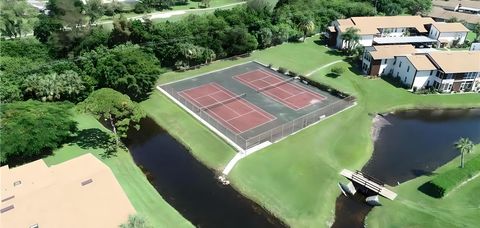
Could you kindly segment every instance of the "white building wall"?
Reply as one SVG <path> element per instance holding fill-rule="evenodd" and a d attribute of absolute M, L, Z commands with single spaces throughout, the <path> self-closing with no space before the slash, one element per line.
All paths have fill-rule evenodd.
<path fill-rule="evenodd" d="M 397 59 L 396 63 L 393 67 L 393 77 L 400 77 L 401 81 L 406 85 L 411 85 L 414 79 L 415 72 L 416 70 L 407 58 L 403 56 L 402 56 L 395 58 Z"/>
<path fill-rule="evenodd" d="M 359 40 L 359 44 L 365 47 L 368 47 L 373 45 L 373 35 L 361 35 Z M 344 49 L 347 48 L 347 42 L 343 40 L 342 34 L 340 32 L 337 37 L 336 46 L 336 48 L 340 49 Z"/>
<path fill-rule="evenodd" d="M 379 71 L 380 75 L 387 75 L 391 72 L 389 71 L 394 69 L 393 68 L 393 64 L 394 60 L 393 58 L 391 59 L 383 59 L 381 63 L 381 65 Z M 393 72 L 392 70 L 392 74 L 393 74 Z"/>
<path fill-rule="evenodd" d="M 435 28 L 437 27 L 431 26 L 431 28 L 428 36 L 433 39 L 437 39 L 437 38 L 439 34 L 439 31 Z"/>
<path fill-rule="evenodd" d="M 433 85 L 433 78 L 435 74 L 434 72 L 431 76 L 430 74 L 430 70 L 426 70 L 428 71 L 417 71 L 414 82 L 413 83 L 412 90 L 414 87 L 418 89 L 422 89 L 430 85 L 430 86 Z"/>
<path fill-rule="evenodd" d="M 450 44 L 455 40 L 459 38 L 460 38 L 458 45 L 459 44 L 463 44 L 465 41 L 467 34 L 467 32 L 456 32 L 458 33 L 452 32 L 447 32 L 449 33 L 442 32 L 438 38 L 440 41 L 440 39 L 444 40 L 448 40 Z"/>
<path fill-rule="evenodd" d="M 404 34 L 407 30 L 407 28 L 381 28 L 383 29 L 379 29 L 381 33 L 381 37 L 399 37 L 404 36 Z"/>
<path fill-rule="evenodd" d="M 362 35 L 359 41 L 359 44 L 365 47 L 370 46 L 372 46 L 373 42 L 373 35 Z"/>

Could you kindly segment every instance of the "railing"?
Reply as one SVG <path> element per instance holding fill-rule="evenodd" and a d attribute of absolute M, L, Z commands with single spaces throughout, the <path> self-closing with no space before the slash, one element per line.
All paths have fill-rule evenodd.
<path fill-rule="evenodd" d="M 241 148 L 248 149 L 267 141 L 275 142 L 315 123 L 323 118 L 334 114 L 344 109 L 353 105 L 355 98 L 350 96 L 330 104 L 322 108 L 309 113 L 291 121 L 274 128 L 261 133 L 255 136 L 246 139 L 237 133 L 229 129 L 217 120 L 209 115 L 206 110 L 204 110 L 188 101 L 179 95 L 173 88 L 169 88 L 167 92 L 174 98 L 209 124 Z"/>

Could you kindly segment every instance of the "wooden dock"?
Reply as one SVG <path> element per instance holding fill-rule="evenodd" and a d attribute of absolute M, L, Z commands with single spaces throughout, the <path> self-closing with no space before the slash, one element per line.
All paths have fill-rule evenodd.
<path fill-rule="evenodd" d="M 393 200 L 396 198 L 397 194 L 390 190 L 386 188 L 383 184 L 376 180 L 371 177 L 369 177 L 359 171 L 352 171 L 345 169 L 344 169 L 339 173 L 343 176 L 354 182 L 367 188 L 371 190 L 388 199 Z"/>

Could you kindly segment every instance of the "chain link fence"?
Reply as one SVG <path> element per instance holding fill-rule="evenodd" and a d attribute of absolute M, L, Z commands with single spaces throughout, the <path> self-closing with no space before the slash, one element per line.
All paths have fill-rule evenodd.
<path fill-rule="evenodd" d="M 243 138 L 242 136 L 226 127 L 218 120 L 214 118 L 205 110 L 192 103 L 181 96 L 172 88 L 169 88 L 166 92 L 170 94 L 175 99 L 197 115 L 202 119 L 228 138 L 234 143 L 245 150 L 253 147 L 267 141 L 275 142 L 313 124 L 328 116 L 330 116 L 355 104 L 355 98 L 351 96 L 344 98 L 312 112 L 291 121 L 247 139 Z"/>

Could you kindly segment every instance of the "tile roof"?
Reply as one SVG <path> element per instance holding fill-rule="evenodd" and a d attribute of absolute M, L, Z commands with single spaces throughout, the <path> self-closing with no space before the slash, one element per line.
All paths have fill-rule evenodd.
<path fill-rule="evenodd" d="M 446 73 L 455 73 L 476 72 L 480 72 L 480 51 L 440 51 L 438 52 L 432 52 L 428 54 L 433 62 Z"/>
<path fill-rule="evenodd" d="M 449 23 L 437 22 L 432 24 L 438 31 L 443 32 L 466 32 L 470 31 L 470 30 L 466 28 L 463 24 L 459 23 Z"/>
<path fill-rule="evenodd" d="M 408 55 L 410 56 L 406 56 L 406 57 L 412 64 L 417 70 L 435 70 L 436 68 L 432 62 L 425 56 L 427 55 Z"/>
<path fill-rule="evenodd" d="M 1 209 L 13 206 L 13 208 L 0 214 L 0 227 L 29 227 L 36 224 L 40 227 L 117 227 L 127 220 L 129 214 L 134 214 L 135 210 L 110 169 L 103 163 L 91 154 L 86 154 L 57 165 L 48 167 L 42 159 L 19 167 L 11 168 L 4 166 L 0 168 L 1 185 Z"/>
<path fill-rule="evenodd" d="M 375 46 L 373 47 L 375 50 L 368 52 L 371 54 L 372 58 L 376 60 L 381 59 L 390 59 L 395 57 L 396 56 L 407 55 L 412 54 L 416 52 L 414 46 L 410 45 L 386 45 L 384 46 Z"/>

